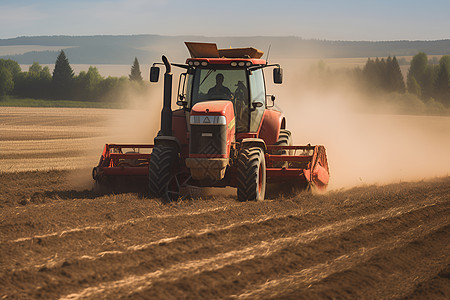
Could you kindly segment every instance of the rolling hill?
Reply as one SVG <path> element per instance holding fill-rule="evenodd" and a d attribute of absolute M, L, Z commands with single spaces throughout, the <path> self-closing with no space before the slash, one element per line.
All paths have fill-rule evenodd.
<path fill-rule="evenodd" d="M 58 52 L 55 47 L 64 49 L 72 64 L 129 64 L 134 57 L 138 57 L 141 63 L 148 64 L 160 59 L 162 52 L 177 60 L 183 60 L 188 54 L 183 44 L 184 41 L 193 41 L 216 42 L 220 48 L 250 46 L 267 51 L 271 45 L 270 55 L 271 59 L 288 58 L 335 58 L 358 57 L 377 57 L 414 55 L 421 51 L 431 55 L 450 54 L 450 39 L 430 41 L 346 41 L 308 40 L 293 36 L 287 37 L 272 37 L 266 36 L 244 37 L 216 37 L 194 36 L 165 36 L 148 34 L 142 35 L 113 36 L 109 35 L 95 36 L 46 36 L 20 37 L 8 39 L 0 39 L 0 47 L 6 55 L 0 57 L 12 59 L 22 64 L 30 64 L 36 61 L 42 64 L 49 64 L 54 63 Z M 27 46 L 28 51 L 35 45 L 37 50 L 21 52 L 16 50 L 22 46 Z M 48 50 L 41 46 L 48 46 Z"/>

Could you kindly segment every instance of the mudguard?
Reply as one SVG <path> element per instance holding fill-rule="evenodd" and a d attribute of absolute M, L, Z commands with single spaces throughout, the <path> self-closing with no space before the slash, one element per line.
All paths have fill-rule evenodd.
<path fill-rule="evenodd" d="M 241 142 L 241 146 L 242 148 L 255 147 L 260 147 L 265 153 L 267 149 L 266 144 L 264 140 L 260 138 L 244 138 Z"/>
<path fill-rule="evenodd" d="M 267 145 L 273 145 L 278 141 L 280 129 L 284 129 L 285 125 L 285 119 L 282 113 L 278 111 L 267 109 L 264 113 L 260 128 L 258 133 L 258 137 L 264 140 Z"/>
<path fill-rule="evenodd" d="M 157 136 L 156 138 L 155 136 L 154 142 L 155 146 L 157 145 L 161 145 L 170 146 L 176 148 L 179 153 L 181 150 L 181 144 L 177 138 L 173 136 Z"/>

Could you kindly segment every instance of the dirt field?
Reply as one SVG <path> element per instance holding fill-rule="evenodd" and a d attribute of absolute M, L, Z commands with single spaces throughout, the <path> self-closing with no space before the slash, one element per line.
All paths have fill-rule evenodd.
<path fill-rule="evenodd" d="M 39 109 L 11 109 L 0 111 L 0 244 L 0 298 L 24 299 L 28 298 L 61 299 L 135 298 L 190 299 L 238 298 L 243 299 L 277 298 L 290 299 L 341 298 L 369 298 L 450 299 L 450 178 L 438 168 L 430 179 L 383 185 L 367 185 L 350 188 L 342 183 L 323 196 L 304 192 L 293 195 L 271 194 L 265 202 L 238 203 L 234 196 L 211 196 L 187 200 L 171 205 L 162 205 L 159 201 L 136 194 L 100 195 L 91 190 L 90 167 L 96 163 L 103 143 L 147 139 L 151 131 L 125 135 L 114 119 L 124 112 L 103 110 Z M 332 173 L 344 174 L 333 153 L 334 166 L 330 159 Z M 447 123 L 433 119 L 442 132 L 446 133 Z M 448 161 L 446 157 L 440 159 L 445 171 Z M 433 158 L 422 153 L 433 167 Z M 127 118 L 126 123 L 132 125 L 133 119 Z M 391 164 L 391 172 L 395 171 L 396 164 Z"/>
<path fill-rule="evenodd" d="M 70 188 L 70 174 L 63 171 L 7 173 L 1 176 L 0 297 L 29 298 L 97 299 L 102 298 L 281 298 L 390 298 L 401 297 L 447 299 L 450 295 L 449 281 L 450 245 L 450 177 L 423 182 L 364 187 L 319 196 L 304 193 L 291 197 L 276 198 L 256 203 L 239 203 L 232 197 L 196 199 L 169 206 L 161 205 L 158 201 L 129 194 L 100 196 L 88 190 L 76 191 Z"/>

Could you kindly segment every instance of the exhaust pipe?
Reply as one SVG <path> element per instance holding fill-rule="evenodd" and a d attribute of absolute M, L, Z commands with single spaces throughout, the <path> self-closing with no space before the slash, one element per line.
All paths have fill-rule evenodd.
<path fill-rule="evenodd" d="M 162 60 L 165 66 L 166 70 L 164 76 L 164 86 L 163 103 L 163 107 L 161 113 L 161 128 L 160 135 L 165 136 L 172 136 L 172 109 L 171 111 L 172 81 L 173 75 L 171 72 L 171 66 L 166 56 L 162 55 Z"/>

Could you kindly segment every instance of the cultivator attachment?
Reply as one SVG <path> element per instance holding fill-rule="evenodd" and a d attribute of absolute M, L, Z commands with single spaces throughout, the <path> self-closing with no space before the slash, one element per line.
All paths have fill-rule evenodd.
<path fill-rule="evenodd" d="M 92 176 L 96 183 L 103 188 L 107 187 L 109 189 L 127 187 L 138 184 L 137 182 L 148 182 L 148 170 L 152 149 L 155 145 L 145 144 L 106 144 L 99 162 L 98 166 L 93 168 Z"/>
<path fill-rule="evenodd" d="M 292 182 L 304 187 L 311 186 L 320 190 L 325 190 L 328 184 L 329 178 L 329 171 L 326 154 L 326 149 L 322 146 L 282 146 L 268 145 L 265 157 L 266 161 L 267 183 L 274 183 Z M 113 190 L 120 190 L 137 187 L 141 189 L 147 186 L 151 153 L 155 145 L 145 144 L 106 144 L 99 162 L 98 166 L 94 168 L 92 174 L 97 186 L 108 191 Z"/>
<path fill-rule="evenodd" d="M 306 146 L 267 146 L 266 163 L 266 169 L 268 182 L 280 182 L 291 181 L 301 183 L 312 186 L 320 190 L 325 190 L 328 184 L 329 178 L 329 170 L 327 160 L 325 146 L 314 146 L 308 145 Z M 276 154 L 269 154 L 271 153 L 278 153 Z"/>

